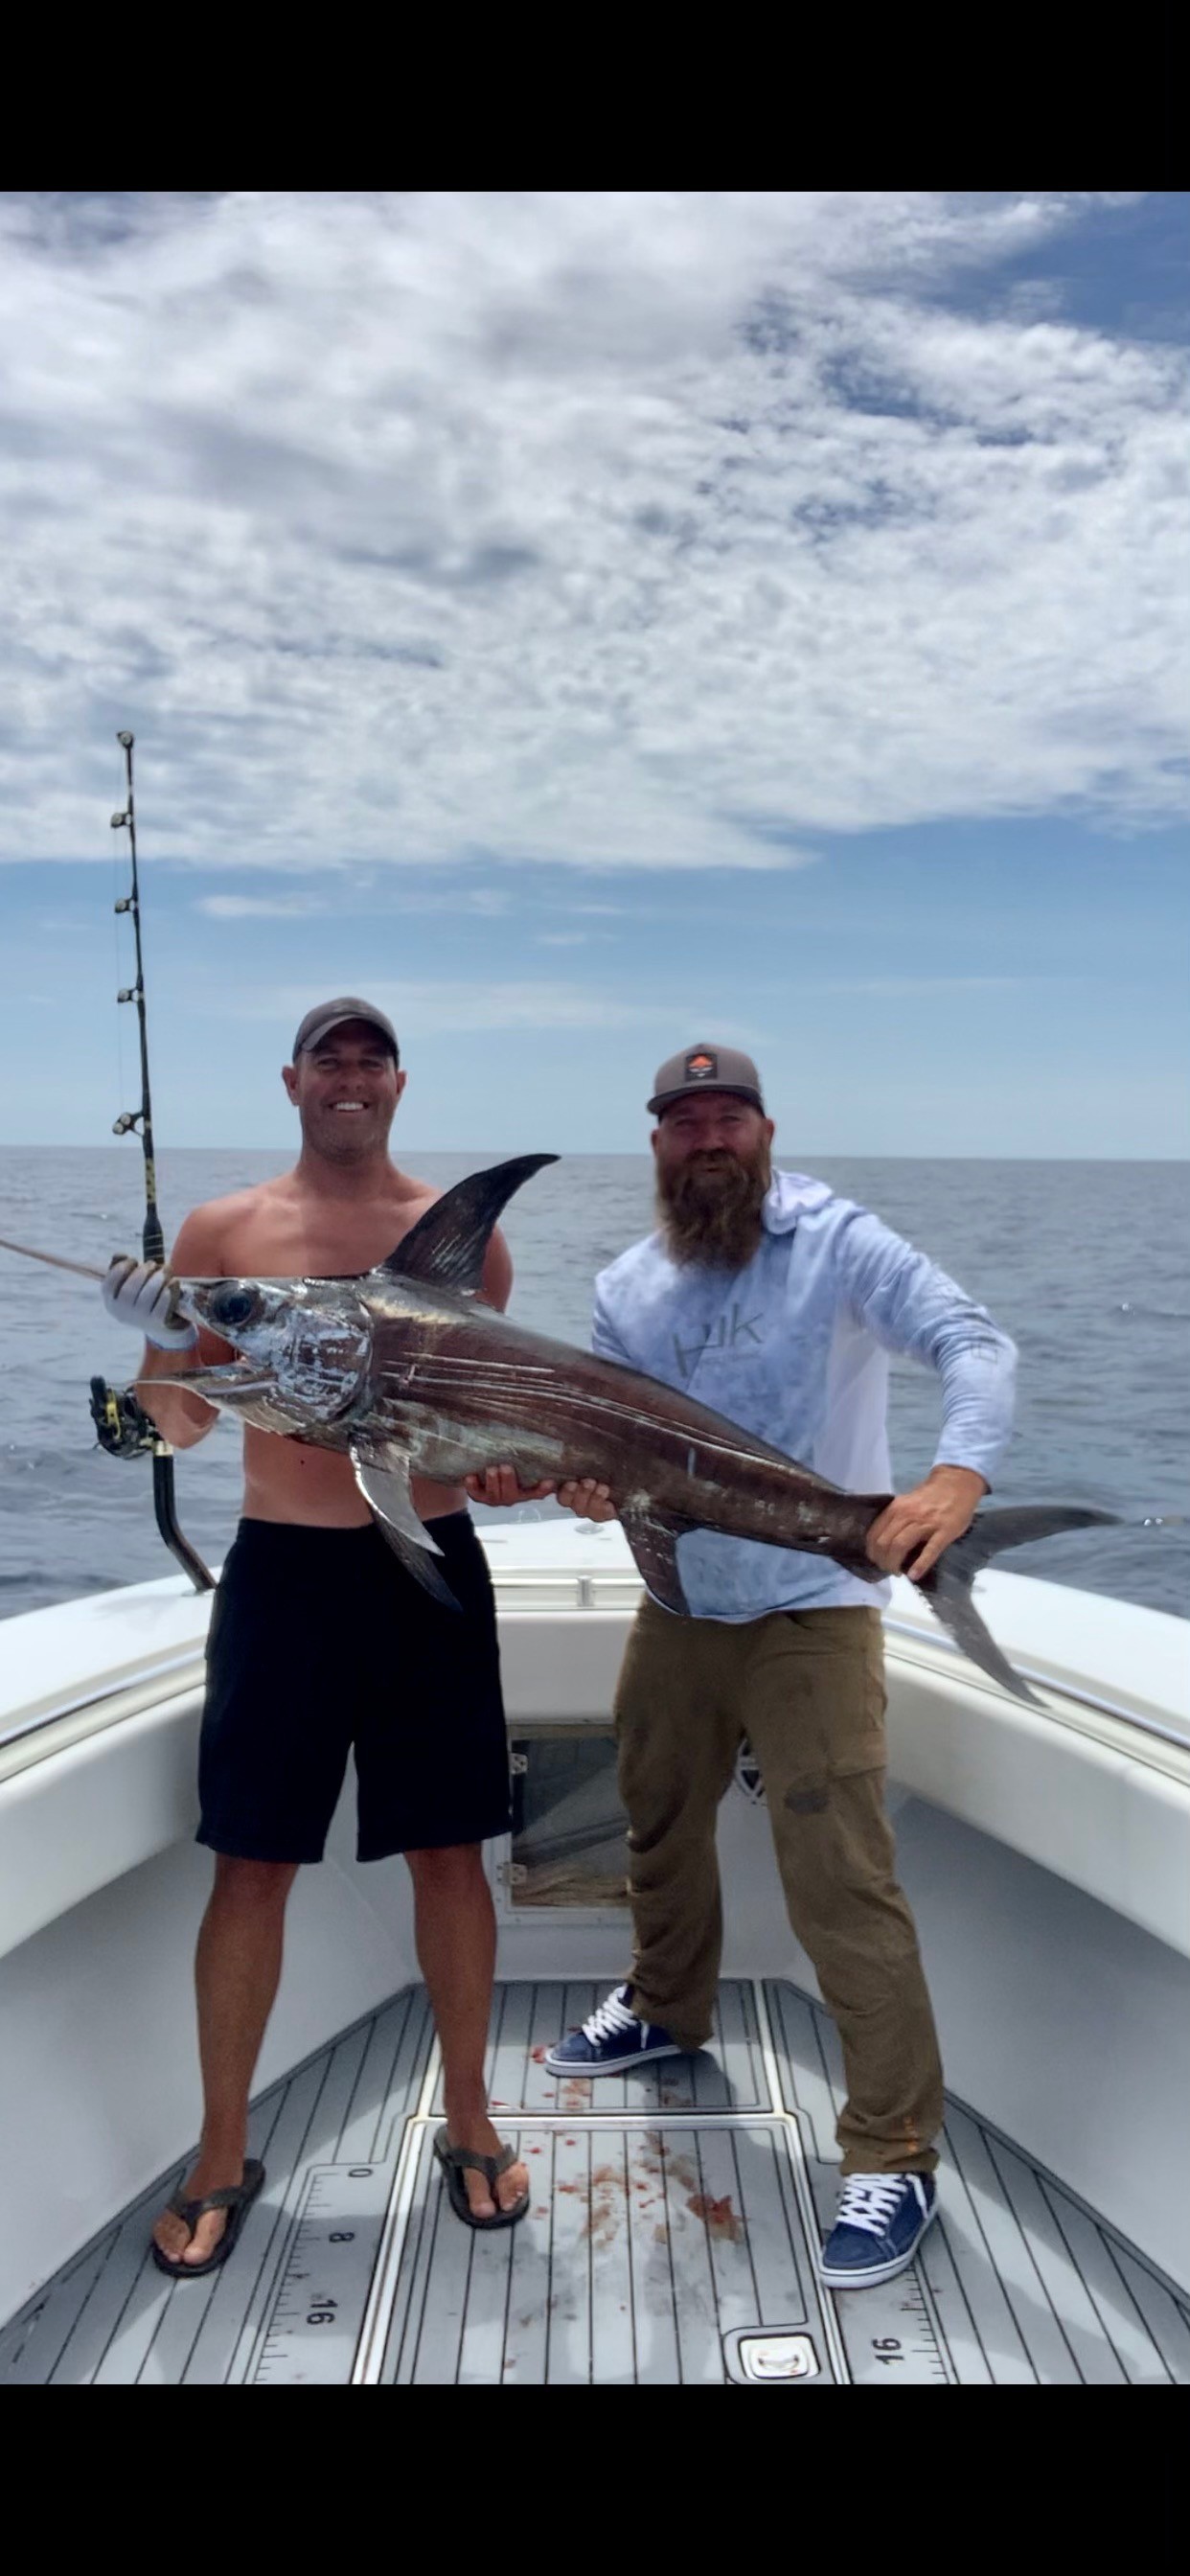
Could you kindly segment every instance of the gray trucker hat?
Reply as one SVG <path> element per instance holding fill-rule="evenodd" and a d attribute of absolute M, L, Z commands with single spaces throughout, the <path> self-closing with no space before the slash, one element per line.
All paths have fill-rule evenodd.
<path fill-rule="evenodd" d="M 315 1046 L 335 1028 L 356 1019 L 368 1022 L 378 1030 L 391 1048 L 395 1060 L 399 1063 L 399 1048 L 395 1031 L 385 1012 L 358 997 L 339 997 L 312 1008 L 304 1017 L 298 1029 L 293 1046 L 293 1059 L 295 1063 L 301 1051 Z"/>
<path fill-rule="evenodd" d="M 653 1096 L 646 1105 L 655 1116 L 678 1099 L 700 1091 L 728 1092 L 744 1098 L 763 1113 L 764 1105 L 757 1068 L 747 1054 L 728 1048 L 701 1044 L 668 1059 L 657 1071 Z"/>

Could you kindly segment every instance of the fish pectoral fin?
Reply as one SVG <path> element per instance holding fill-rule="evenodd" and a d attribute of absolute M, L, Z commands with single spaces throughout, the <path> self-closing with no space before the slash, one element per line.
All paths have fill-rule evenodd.
<path fill-rule="evenodd" d="M 414 1510 L 408 1464 L 402 1453 L 389 1448 L 374 1452 L 354 1443 L 350 1452 L 357 1483 L 384 1536 L 401 1564 L 437 1602 L 457 1610 L 460 1604 L 431 1560 L 442 1552 Z"/>
<path fill-rule="evenodd" d="M 386 1519 L 413 1546 L 436 1556 L 442 1552 L 417 1514 L 412 1498 L 409 1461 L 405 1451 L 392 1444 L 376 1445 L 358 1440 L 351 1443 L 350 1453 L 356 1479 L 371 1508 Z"/>
<path fill-rule="evenodd" d="M 682 1532 L 695 1526 L 692 1522 L 652 1510 L 621 1506 L 620 1518 L 624 1534 L 640 1573 L 651 1594 L 668 1609 L 680 1615 L 690 1615 L 677 1564 L 676 1543 Z"/>
<path fill-rule="evenodd" d="M 428 1209 L 379 1269 L 384 1274 L 415 1279 L 474 1293 L 480 1288 L 484 1261 L 492 1232 L 507 1202 L 527 1179 L 559 1157 L 544 1154 L 518 1157 L 467 1177 Z"/>

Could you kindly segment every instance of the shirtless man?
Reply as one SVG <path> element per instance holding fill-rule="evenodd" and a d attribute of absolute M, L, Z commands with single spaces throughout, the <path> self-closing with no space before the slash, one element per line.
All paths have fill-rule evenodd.
<path fill-rule="evenodd" d="M 284 1908 L 299 1865 L 319 1861 L 353 1745 L 359 1782 L 359 1859 L 404 1853 L 413 1877 L 417 1950 L 444 2058 L 446 2145 L 473 2158 L 447 2172 L 456 2209 L 464 2191 L 472 2222 L 508 2225 L 528 2207 L 528 2174 L 502 2147 L 488 2116 L 483 2067 L 495 1960 L 495 1921 L 480 1845 L 509 1827 L 508 1766 L 491 1585 L 462 1491 L 414 1478 L 414 1507 L 432 1529 L 463 1616 L 438 1605 L 400 1566 L 375 1525 L 347 1457 L 249 1427 L 244 1430 L 244 1513 L 214 1601 L 200 1757 L 200 1840 L 216 1853 L 214 1888 L 199 1936 L 196 1975 L 204 2118 L 197 2165 L 153 2230 L 158 2266 L 185 2279 L 227 2258 L 264 2173 L 246 2154 L 249 2090 L 282 1967 Z M 390 1126 L 407 1081 L 390 1021 L 370 1004 L 346 996 L 313 1009 L 302 1022 L 282 1081 L 301 1121 L 301 1152 L 291 1173 L 190 1213 L 173 1247 L 172 1271 L 187 1276 L 359 1274 L 385 1258 L 441 1193 L 396 1169 L 387 1152 Z M 114 1262 L 102 1289 L 108 1311 L 147 1336 L 146 1377 L 233 1357 L 224 1344 L 176 1316 L 171 1273 L 126 1259 Z M 138 1383 L 143 1402 L 172 1446 L 192 1447 L 217 1417 L 199 1396 Z M 494 1233 L 484 1267 L 483 1296 L 503 1310 L 513 1281 L 507 1244 Z"/>

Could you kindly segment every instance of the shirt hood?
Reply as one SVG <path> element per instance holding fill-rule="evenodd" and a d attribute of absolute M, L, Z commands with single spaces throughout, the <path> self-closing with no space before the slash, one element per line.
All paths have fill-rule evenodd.
<path fill-rule="evenodd" d="M 762 1218 L 766 1231 L 779 1235 L 792 1231 L 800 1216 L 825 1206 L 833 1194 L 829 1185 L 804 1174 L 780 1171 L 774 1175 L 772 1185 L 763 1203 Z"/>

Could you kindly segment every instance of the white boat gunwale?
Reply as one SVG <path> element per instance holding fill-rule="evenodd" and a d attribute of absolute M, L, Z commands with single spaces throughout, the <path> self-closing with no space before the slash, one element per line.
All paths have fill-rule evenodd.
<path fill-rule="evenodd" d="M 89 1690 L 33 1710 L 0 1732 L 0 1755 L 65 1720 L 90 1711 L 103 1711 L 102 1725 L 115 1722 L 122 1711 L 111 1712 L 111 1704 L 141 1689 L 154 1690 L 162 1681 L 171 1681 L 175 1691 L 201 1676 L 203 1659 L 201 1648 L 130 1666 L 126 1673 Z M 1053 1671 L 1016 1661 L 1014 1668 L 1025 1682 L 1049 1692 L 1051 1697 L 1116 1721 L 1139 1734 L 1149 1736 L 1190 1754 L 1190 1740 L 1184 1730 L 1067 1679 L 1056 1678 Z M 884 1635 L 927 1649 L 927 1660 L 938 1654 L 964 1666 L 964 1679 L 1000 1701 L 1013 1696 L 986 1675 L 973 1682 L 974 1669 L 951 1638 L 931 1636 L 911 1622 L 886 1613 L 883 1620 Z M 621 1608 L 579 1595 L 578 1607 L 595 1615 L 622 1617 Z M 1061 1707 L 1049 1707 L 1046 1713 L 1060 1723 L 1072 1723 Z M 899 1661 L 914 1661 L 895 1646 L 893 1652 Z M 527 1578 L 535 1590 L 540 1588 L 540 1578 Z M 559 1593 L 573 1588 L 560 1580 Z M 559 1609 L 572 1606 L 559 1600 Z M 514 1588 L 506 1581 L 501 1590 Z"/>
<path fill-rule="evenodd" d="M 1082 1632 L 1084 1595 L 1025 1577 L 986 1575 L 992 1618 L 1014 1654 L 1014 1627 L 1031 1633 L 1035 1657 L 1023 1666 L 1045 1696 L 1040 1708 L 1016 1699 L 966 1661 L 903 1582 L 886 1614 L 891 1781 L 994 1835 L 1190 1956 L 1190 1873 L 1177 1867 L 1176 1839 L 1190 1831 L 1190 1719 L 1168 1703 L 1173 1619 L 1126 1604 L 1094 1603 L 1099 1622 L 1124 1639 L 1115 1659 L 1143 1682 L 1146 1645 L 1167 1695 L 1164 1706 L 1128 1706 L 1112 1691 L 1089 1688 L 1084 1668 L 1061 1672 L 1062 1641 Z M 0 1957 L 51 1919 L 69 1897 L 62 1839 L 74 1846 L 76 1902 L 194 1829 L 191 1740 L 201 1707 L 210 1595 L 197 1595 L 177 1576 L 4 1622 L 17 1649 L 0 1684 Z M 642 1587 L 617 1531 L 556 1523 L 480 1529 L 493 1565 L 510 1733 L 556 1723 L 607 1728 L 619 1652 Z M 126 1771 L 146 1736 L 172 1738 L 181 1733 L 138 1780 L 138 1796 L 85 1836 L 78 1769 L 100 1784 L 107 1761 Z M 43 1659 L 65 1627 L 69 1651 L 46 1676 Z M 164 1651 L 145 1653 L 144 1628 L 165 1626 Z"/>

